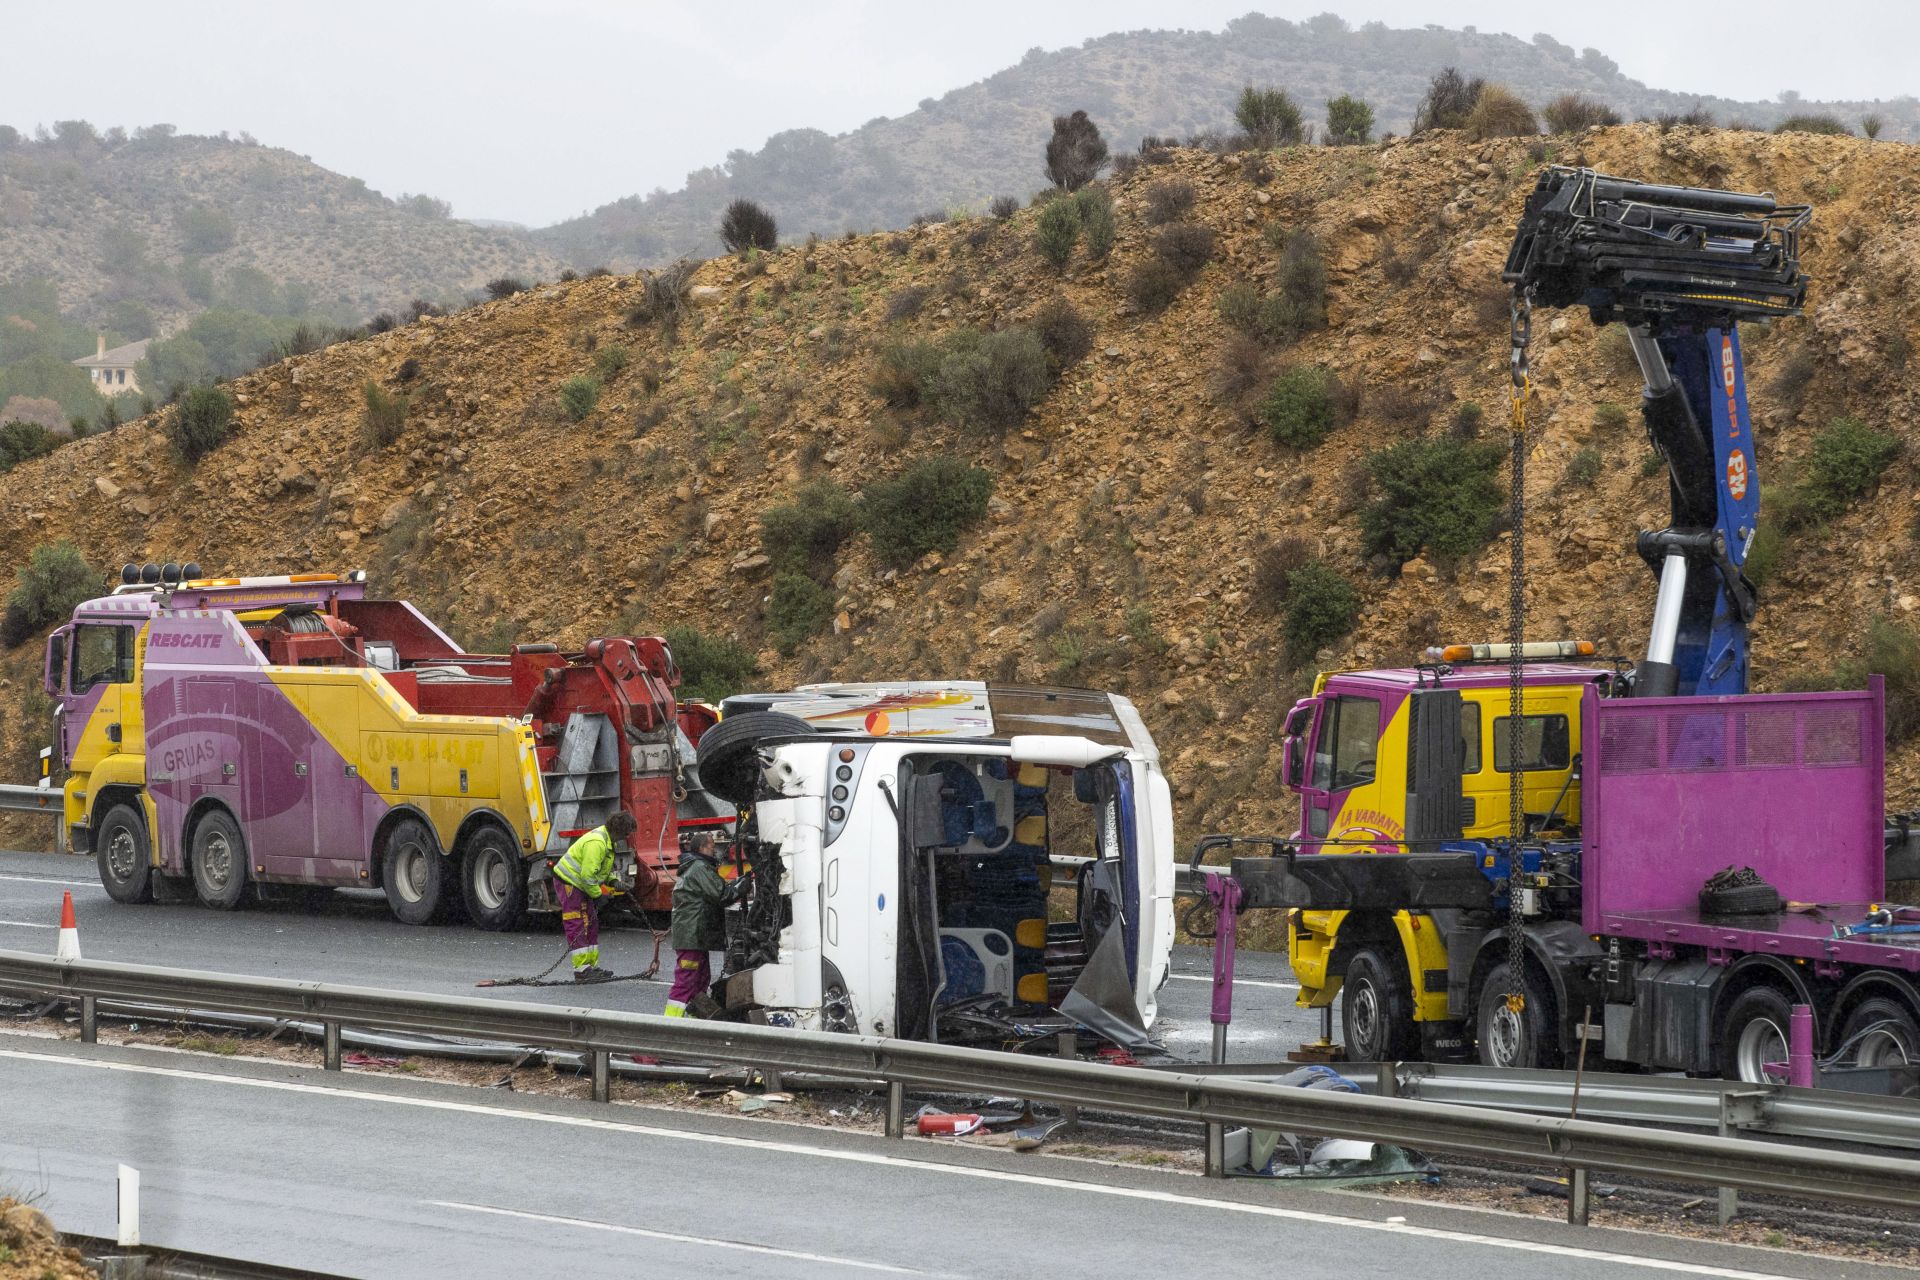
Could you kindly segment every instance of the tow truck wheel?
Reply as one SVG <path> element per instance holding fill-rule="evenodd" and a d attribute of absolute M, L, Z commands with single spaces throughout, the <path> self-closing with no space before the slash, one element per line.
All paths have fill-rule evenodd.
<path fill-rule="evenodd" d="M 103 885 L 113 901 L 130 904 L 148 903 L 153 899 L 152 873 L 149 843 L 144 824 L 131 805 L 117 804 L 109 809 L 99 823 L 94 834 L 98 871 Z"/>
<path fill-rule="evenodd" d="M 1769 987 L 1752 987 L 1730 1001 L 1716 1030 L 1718 1067 L 1723 1078 L 1757 1084 L 1784 1081 L 1788 1057 L 1791 1005 L 1787 997 Z"/>
<path fill-rule="evenodd" d="M 403 923 L 418 925 L 430 924 L 444 913 L 449 897 L 447 858 L 442 855 L 430 830 L 418 818 L 401 818 L 390 830 L 385 843 L 384 887 L 393 915 Z"/>
<path fill-rule="evenodd" d="M 488 931 L 504 931 L 514 928 L 524 916 L 527 894 L 527 869 L 513 842 L 497 828 L 489 827 L 475 833 L 468 841 L 461 867 L 461 889 L 468 916 L 475 925 Z"/>
<path fill-rule="evenodd" d="M 1519 1011 L 1512 1010 L 1507 999 L 1513 990 L 1506 963 L 1494 965 L 1482 985 L 1477 1008 L 1478 1057 L 1483 1065 L 1504 1068 L 1558 1068 L 1561 1057 L 1553 1031 L 1552 995 L 1530 967 L 1523 974 L 1521 990 L 1525 1002 Z"/>
<path fill-rule="evenodd" d="M 225 811 L 216 809 L 203 815 L 194 827 L 190 849 L 191 872 L 196 894 L 203 905 L 218 910 L 232 910 L 240 905 L 248 883 L 248 855 L 242 834 L 237 824 Z"/>
<path fill-rule="evenodd" d="M 1404 964 L 1396 965 L 1392 957 L 1371 946 L 1357 952 L 1349 963 L 1341 989 L 1342 1029 L 1348 1061 L 1404 1061 L 1417 1058 L 1418 1035 L 1412 1019 L 1411 997 Z"/>
<path fill-rule="evenodd" d="M 1920 1063 L 1920 1029 L 1911 1013 L 1895 999 L 1877 995 L 1864 1001 L 1846 1018 L 1838 1044 L 1854 1043 L 1850 1053 L 1856 1066 L 1863 1067 L 1892 1067 Z"/>

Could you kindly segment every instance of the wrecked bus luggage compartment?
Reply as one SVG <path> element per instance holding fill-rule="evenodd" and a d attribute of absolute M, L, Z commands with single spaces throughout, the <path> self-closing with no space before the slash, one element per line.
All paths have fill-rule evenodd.
<path fill-rule="evenodd" d="M 743 909 L 730 913 L 727 960 L 716 988 L 730 1014 L 777 1025 L 909 1038 L 942 1039 L 941 1013 L 1004 1007 L 1010 1020 L 1051 1013 L 1114 931 L 1138 1023 L 1151 1025 L 1172 942 L 1173 840 L 1171 798 L 1154 743 L 1130 700 L 1100 691 L 965 682 L 808 685 L 790 693 L 737 695 L 722 704 L 722 719 L 699 742 L 700 767 L 708 790 L 743 809 L 734 851 L 755 874 L 755 886 Z M 1072 889 L 1072 902 L 1048 918 L 1054 884 Z"/>

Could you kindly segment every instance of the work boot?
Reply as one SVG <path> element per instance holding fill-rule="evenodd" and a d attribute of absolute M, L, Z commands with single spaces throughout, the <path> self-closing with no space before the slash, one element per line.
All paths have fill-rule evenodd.
<path fill-rule="evenodd" d="M 616 976 L 610 971 L 595 965 L 590 965 L 574 972 L 574 982 L 583 983 L 603 982 L 611 979 Z"/>
<path fill-rule="evenodd" d="M 684 1016 L 699 1019 L 711 1019 L 719 1017 L 723 1011 L 722 1006 L 707 993 L 702 992 L 692 997 L 686 1004 Z"/>

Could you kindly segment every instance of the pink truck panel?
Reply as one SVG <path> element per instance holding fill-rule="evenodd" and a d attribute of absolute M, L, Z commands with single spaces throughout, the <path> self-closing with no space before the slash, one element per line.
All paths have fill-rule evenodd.
<path fill-rule="evenodd" d="M 1622 931 L 1607 926 L 1637 912 L 1694 919 L 1699 891 L 1708 878 L 1725 867 L 1751 867 L 1790 901 L 1859 904 L 1878 900 L 1884 891 L 1883 734 L 1879 677 L 1869 691 L 1704 698 L 1601 699 L 1591 688 L 1585 698 L 1583 925 L 1589 934 Z"/>

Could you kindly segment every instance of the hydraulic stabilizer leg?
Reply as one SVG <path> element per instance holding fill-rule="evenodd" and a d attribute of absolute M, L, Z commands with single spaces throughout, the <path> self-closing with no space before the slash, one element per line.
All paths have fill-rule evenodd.
<path fill-rule="evenodd" d="M 1678 688 L 1678 671 L 1674 660 L 1688 576 L 1687 556 L 1678 552 L 1668 554 L 1663 560 L 1646 658 L 1635 672 L 1634 695 L 1638 697 L 1663 697 L 1676 695 Z"/>

